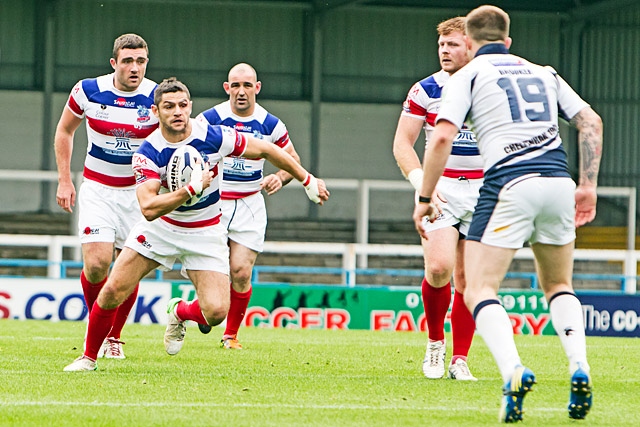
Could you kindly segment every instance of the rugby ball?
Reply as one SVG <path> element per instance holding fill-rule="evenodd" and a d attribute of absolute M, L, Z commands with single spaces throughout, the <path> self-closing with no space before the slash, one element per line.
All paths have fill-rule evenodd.
<path fill-rule="evenodd" d="M 191 180 L 191 174 L 195 168 L 204 169 L 204 161 L 197 149 L 190 145 L 185 145 L 175 150 L 170 159 L 168 164 L 166 173 L 168 190 L 172 192 L 181 188 L 188 184 Z M 183 205 L 190 206 L 199 200 L 199 196 L 194 196 Z"/>

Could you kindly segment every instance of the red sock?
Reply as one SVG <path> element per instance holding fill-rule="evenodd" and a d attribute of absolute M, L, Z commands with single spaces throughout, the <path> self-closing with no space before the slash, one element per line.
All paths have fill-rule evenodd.
<path fill-rule="evenodd" d="M 103 309 L 95 302 L 89 316 L 89 321 L 87 329 L 87 335 L 85 339 L 85 348 L 84 355 L 95 361 L 102 344 L 111 329 L 117 308 L 111 309 Z"/>
<path fill-rule="evenodd" d="M 190 320 L 200 324 L 207 325 L 208 323 L 201 311 L 199 304 L 198 299 L 196 299 L 190 302 L 180 301 L 177 305 L 176 310 L 176 314 L 179 319 L 183 321 Z"/>
<path fill-rule="evenodd" d="M 440 341 L 445 339 L 444 330 L 444 325 L 446 316 L 451 300 L 451 289 L 449 283 L 441 288 L 435 288 L 430 285 L 425 278 L 422 282 L 422 296 L 428 331 L 429 339 L 433 341 Z"/>
<path fill-rule="evenodd" d="M 113 322 L 113 326 L 108 336 L 119 340 L 121 335 L 122 330 L 127 321 L 129 315 L 131 311 L 137 300 L 139 285 L 136 286 L 132 294 L 118 307 L 115 318 Z"/>
<path fill-rule="evenodd" d="M 87 308 L 90 313 L 101 289 L 108 279 L 106 278 L 102 281 L 98 283 L 93 283 L 89 282 L 85 275 L 84 271 L 81 272 L 80 279 Z"/>
<path fill-rule="evenodd" d="M 462 357 L 466 360 L 473 338 L 475 329 L 475 322 L 471 314 L 465 304 L 463 295 L 455 290 L 451 316 L 451 323 L 453 339 L 453 353 L 452 364 L 458 357 Z"/>
<path fill-rule="evenodd" d="M 235 291 L 231 286 L 230 297 L 230 308 L 227 317 L 226 328 L 224 334 L 226 336 L 235 336 L 242 323 L 252 294 L 252 287 L 246 292 L 242 293 Z"/>

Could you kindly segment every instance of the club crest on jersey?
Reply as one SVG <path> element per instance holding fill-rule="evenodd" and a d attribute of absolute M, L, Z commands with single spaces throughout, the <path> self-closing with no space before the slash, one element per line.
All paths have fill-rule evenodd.
<path fill-rule="evenodd" d="M 142 105 L 138 105 L 137 108 L 137 116 L 138 114 L 137 122 L 140 123 L 144 123 L 150 120 L 150 111 L 146 106 Z"/>

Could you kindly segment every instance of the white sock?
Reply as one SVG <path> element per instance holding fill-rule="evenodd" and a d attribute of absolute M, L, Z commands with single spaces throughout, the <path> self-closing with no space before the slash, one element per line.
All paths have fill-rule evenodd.
<path fill-rule="evenodd" d="M 497 364 L 504 382 L 509 381 L 517 366 L 521 365 L 521 361 L 514 341 L 512 324 L 504 307 L 498 303 L 485 305 L 475 315 L 476 329 L 484 341 L 491 352 Z"/>
<path fill-rule="evenodd" d="M 571 374 L 578 368 L 578 363 L 588 374 L 589 370 L 589 366 L 587 362 L 585 333 L 582 307 L 580 302 L 574 294 L 568 293 L 552 296 L 549 308 L 554 328 L 559 337 L 565 352 L 569 361 L 569 370 Z"/>

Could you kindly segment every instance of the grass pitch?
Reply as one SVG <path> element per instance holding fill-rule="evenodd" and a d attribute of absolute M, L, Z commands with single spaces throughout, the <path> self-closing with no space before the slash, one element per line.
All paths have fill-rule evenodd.
<path fill-rule="evenodd" d="M 216 327 L 209 335 L 201 335 L 195 325 L 189 326 L 183 350 L 173 358 L 165 353 L 162 342 L 164 326 L 126 325 L 124 332 L 126 360 L 99 360 L 97 372 L 68 373 L 61 370 L 80 354 L 86 324 L 79 322 L 16 321 L 3 319 L 0 323 L 0 426 L 218 426 L 469 426 L 497 424 L 502 385 L 494 361 L 480 337 L 475 337 L 469 360 L 470 368 L 479 381 L 475 383 L 424 379 L 421 370 L 426 338 L 422 333 L 243 328 L 239 337 L 245 348 L 241 351 L 221 350 L 218 345 L 222 330 Z M 536 373 L 538 383 L 525 400 L 524 424 L 532 426 L 590 425 L 595 426 L 640 426 L 640 340 L 629 338 L 587 338 L 594 385 L 594 408 L 585 421 L 569 420 L 566 409 L 569 392 L 569 378 L 566 359 L 556 336 L 517 336 L 516 340 L 524 363 Z"/>

